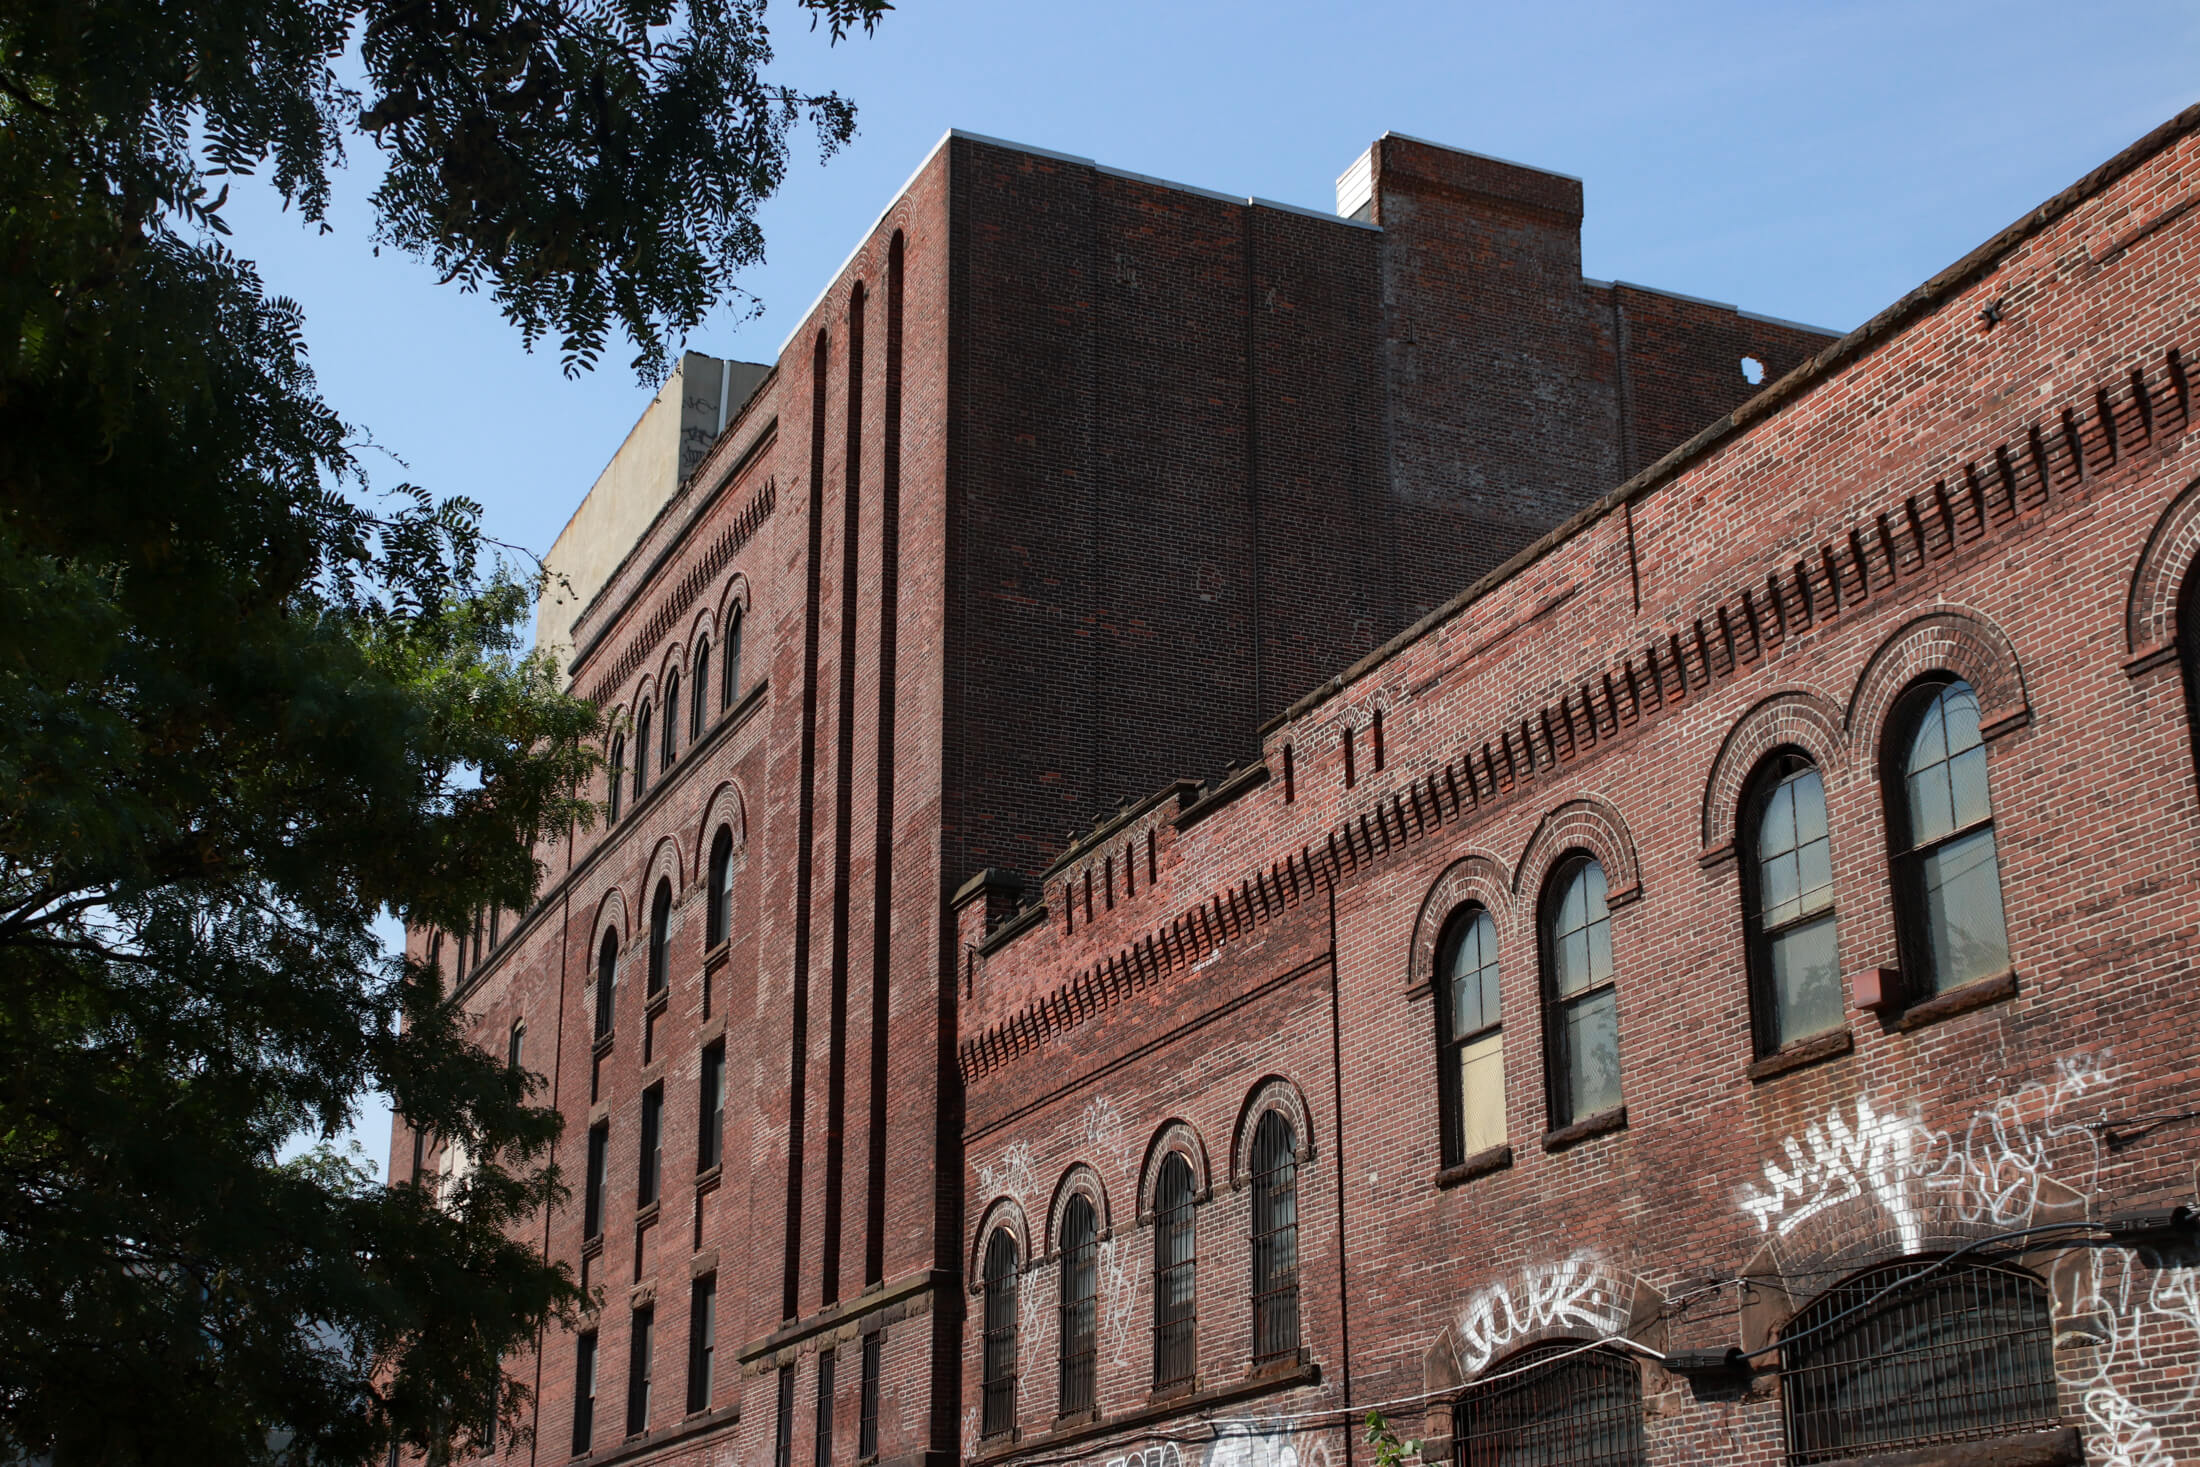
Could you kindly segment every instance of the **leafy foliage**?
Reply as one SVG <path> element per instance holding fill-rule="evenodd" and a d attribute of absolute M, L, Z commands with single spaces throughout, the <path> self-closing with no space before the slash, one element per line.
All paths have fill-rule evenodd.
<path fill-rule="evenodd" d="M 768 43 L 758 0 L 0 0 L 0 613 L 0 1191 L 0 1460 L 363 1462 L 399 1438 L 442 1457 L 500 1417 L 508 1441 L 526 1397 L 498 1362 L 582 1304 L 573 1280 L 526 1241 L 564 1190 L 550 1159 L 558 1118 L 529 1101 L 536 1082 L 475 1049 L 440 971 L 383 958 L 371 927 L 381 914 L 457 930 L 484 906 L 524 911 L 540 883 L 534 851 L 587 821 L 597 719 L 521 641 L 531 590 L 490 555 L 474 503 L 367 484 L 351 427 L 318 395 L 295 303 L 272 297 L 223 240 L 228 180 L 258 171 L 310 220 L 322 219 L 346 145 L 364 140 L 390 160 L 375 198 L 380 238 L 493 295 L 529 341 L 554 336 L 571 368 L 593 365 L 616 326 L 647 375 L 761 249 L 752 210 L 782 179 L 790 132 L 808 118 L 829 150 L 852 135 L 846 103 L 767 86 Z M 370 1086 L 472 1164 L 452 1188 L 385 1187 L 328 1150 L 279 1160 L 300 1130 L 337 1136 Z M 802 0 L 835 37 L 878 20 L 884 0 Z"/>

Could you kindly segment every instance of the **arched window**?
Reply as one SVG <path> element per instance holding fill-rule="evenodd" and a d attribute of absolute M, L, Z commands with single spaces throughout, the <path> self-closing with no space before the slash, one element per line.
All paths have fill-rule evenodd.
<path fill-rule="evenodd" d="M 1807 1464 L 1937 1444 L 1973 1441 L 2057 1427 L 2060 1422 L 2049 1293 L 2037 1278 L 2012 1266 L 1983 1264 L 1944 1266 L 1931 1260 L 1909 1259 L 1868 1270 L 1837 1285 L 1795 1315 L 1781 1334 L 1781 1387 L 1790 1464 Z"/>
<path fill-rule="evenodd" d="M 1154 1382 L 1157 1387 L 1192 1381 L 1197 1369 L 1196 1324 L 1196 1260 L 1194 1226 L 1194 1181 L 1190 1165 L 1181 1153 L 1172 1153 L 1163 1161 L 1156 1187 L 1154 1210 Z"/>
<path fill-rule="evenodd" d="M 426 956 L 426 965 L 431 968 L 440 968 L 440 963 L 442 947 L 442 933 L 435 933 L 430 936 Z"/>
<path fill-rule="evenodd" d="M 669 925 L 672 903 L 672 890 L 668 879 L 660 881 L 653 898 L 650 920 L 646 997 L 653 998 L 665 989 L 668 979 L 668 947 Z"/>
<path fill-rule="evenodd" d="M 1504 1143 L 1507 1135 L 1496 927 L 1490 912 L 1477 904 L 1456 910 L 1447 922 L 1437 948 L 1436 976 L 1443 1160 L 1453 1166 Z"/>
<path fill-rule="evenodd" d="M 988 1243 L 984 1265 L 984 1326 L 982 1346 L 982 1433 L 989 1438 L 1010 1433 L 1015 1427 L 1018 1360 L 1018 1258 L 1015 1240 L 1005 1228 L 995 1232 Z"/>
<path fill-rule="evenodd" d="M 518 1071 L 522 1069 L 526 1026 L 523 1018 L 514 1018 L 509 1031 L 507 1062 L 509 1070 Z"/>
<path fill-rule="evenodd" d="M 453 977 L 454 984 L 462 982 L 466 975 L 468 965 L 467 936 L 463 931 L 454 936 L 454 957 L 455 971 Z"/>
<path fill-rule="evenodd" d="M 1913 975 L 1912 994 L 1922 997 L 2002 972 L 2010 965 L 1984 746 L 1980 737 L 1977 696 L 1966 682 L 1956 680 L 1919 687 L 1902 700 L 1896 721 L 1898 761 L 1889 771 L 1890 833 L 1895 844 L 1895 882 L 1906 969 Z"/>
<path fill-rule="evenodd" d="M 1296 1141 L 1291 1124 L 1279 1111 L 1269 1110 L 1257 1122 L 1252 1150 L 1253 1350 L 1256 1364 L 1297 1357 L 1300 1345 L 1297 1262 Z"/>
<path fill-rule="evenodd" d="M 1619 1107 L 1622 1100 L 1616 1000 L 1605 873 L 1599 861 L 1579 852 L 1559 863 L 1546 887 L 1542 915 L 1546 1045 L 1551 1127 L 1558 1129 Z"/>
<path fill-rule="evenodd" d="M 1547 1341 L 1515 1353 L 1490 1369 L 1486 1382 L 1472 1387 L 1455 1406 L 1455 1460 L 1459 1467 L 1508 1467 L 1529 1462 L 1541 1467 L 1644 1467 L 1648 1460 L 1642 1408 L 1640 1367 L 1619 1351 L 1578 1341 Z"/>
<path fill-rule="evenodd" d="M 714 949 L 730 937 L 730 883 L 733 839 L 730 827 L 721 826 L 714 836 L 708 864 L 706 919 L 706 949 Z"/>
<path fill-rule="evenodd" d="M 634 747 L 633 794 L 638 801 L 647 788 L 652 710 L 648 703 L 644 703 L 637 714 Z"/>
<path fill-rule="evenodd" d="M 730 708 L 739 695 L 742 670 L 743 608 L 736 602 L 730 609 L 723 653 L 723 671 L 721 679 L 721 708 Z"/>
<path fill-rule="evenodd" d="M 659 762 L 659 770 L 669 770 L 675 761 L 679 720 L 679 672 L 676 668 L 668 672 L 664 695 L 666 714 L 662 729 Z"/>
<path fill-rule="evenodd" d="M 701 738 L 705 723 L 710 666 L 710 645 L 707 637 L 699 640 L 695 656 L 692 687 L 690 692 L 689 737 L 691 744 Z"/>
<path fill-rule="evenodd" d="M 1093 1408 L 1097 1341 L 1096 1296 L 1096 1216 L 1091 1202 L 1082 1195 L 1072 1197 L 1064 1211 L 1059 1242 L 1060 1385 L 1057 1411 L 1064 1416 Z"/>
<path fill-rule="evenodd" d="M 1820 772 L 1805 756 L 1785 750 L 1766 761 L 1746 795 L 1744 832 L 1755 832 L 1742 864 L 1745 927 L 1757 1052 L 1761 1058 L 1778 1052 L 1785 1045 L 1838 1028 L 1844 1020 L 1845 1000 L 1840 971 L 1825 790 Z"/>
<path fill-rule="evenodd" d="M 614 737 L 611 748 L 608 791 L 608 821 L 615 821 L 619 818 L 625 778 L 625 764 L 626 738 L 621 734 Z"/>
<path fill-rule="evenodd" d="M 599 1041 L 609 1038 L 612 1033 L 614 1016 L 618 943 L 616 931 L 606 930 L 601 942 L 596 972 L 594 1036 Z"/>

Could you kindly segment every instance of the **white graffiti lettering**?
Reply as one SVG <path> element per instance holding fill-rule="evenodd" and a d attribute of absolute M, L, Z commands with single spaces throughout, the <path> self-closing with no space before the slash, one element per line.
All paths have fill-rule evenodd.
<path fill-rule="evenodd" d="M 1461 1366 L 1468 1375 L 1477 1374 L 1508 1345 L 1535 1330 L 1553 1327 L 1585 1331 L 1596 1338 L 1614 1336 L 1629 1322 L 1633 1291 L 1615 1271 L 1585 1253 L 1558 1263 L 1525 1268 L 1513 1281 L 1498 1283 L 1473 1295 L 1459 1316 Z"/>

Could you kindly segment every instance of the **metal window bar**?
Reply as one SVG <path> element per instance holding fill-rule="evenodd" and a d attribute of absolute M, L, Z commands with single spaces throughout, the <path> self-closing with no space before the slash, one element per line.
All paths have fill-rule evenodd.
<path fill-rule="evenodd" d="M 1077 1196 L 1065 1210 L 1060 1245 L 1060 1372 L 1058 1412 L 1064 1415 L 1093 1409 L 1097 1347 L 1096 1292 L 1096 1217 L 1089 1201 Z"/>
<path fill-rule="evenodd" d="M 1193 1212 L 1194 1190 L 1190 1166 L 1181 1155 L 1170 1155 L 1163 1164 L 1156 1192 L 1155 1221 L 1155 1263 L 1154 1383 L 1158 1387 L 1188 1382 L 1196 1376 L 1196 1260 Z"/>
<path fill-rule="evenodd" d="M 859 1460 L 868 1461 L 879 1456 L 879 1405 L 882 1365 L 882 1333 L 874 1332 L 863 1338 L 862 1350 L 859 1415 Z"/>
<path fill-rule="evenodd" d="M 1532 1346 L 1501 1363 L 1491 1383 L 1470 1389 L 1456 1407 L 1454 1458 L 1457 1467 L 1645 1467 L 1647 1460 L 1639 1367 L 1629 1358 L 1611 1349 L 1583 1350 L 1579 1341 L 1553 1341 Z"/>
<path fill-rule="evenodd" d="M 796 1388 L 795 1365 L 791 1363 L 780 1366 L 778 1373 L 775 1421 L 774 1467 L 791 1467 L 793 1424 Z"/>
<path fill-rule="evenodd" d="M 815 1467 L 831 1467 L 833 1456 L 836 1356 L 834 1351 L 827 1349 L 819 1351 L 817 1371 L 817 1397 L 813 1452 Z"/>
<path fill-rule="evenodd" d="M 983 1346 L 982 1433 L 989 1438 L 1010 1433 L 1015 1427 L 1018 1354 L 1018 1264 L 1016 1246 L 1006 1231 L 994 1234 L 986 1256 Z"/>
<path fill-rule="evenodd" d="M 1253 1335 L 1255 1364 L 1297 1358 L 1300 1348 L 1297 1254 L 1296 1143 L 1291 1125 L 1279 1112 L 1269 1111 L 1257 1125 L 1253 1148 Z"/>
<path fill-rule="evenodd" d="M 2037 1278 L 2009 1266 L 1975 1265 L 1938 1272 L 1837 1324 L 1816 1328 L 1932 1265 L 1930 1259 L 1911 1259 L 1867 1271 L 1838 1284 L 1794 1317 L 1780 1352 L 1789 1462 L 1798 1466 L 1874 1452 L 1978 1440 L 2061 1425 L 2054 1358 L 2050 1296 Z"/>

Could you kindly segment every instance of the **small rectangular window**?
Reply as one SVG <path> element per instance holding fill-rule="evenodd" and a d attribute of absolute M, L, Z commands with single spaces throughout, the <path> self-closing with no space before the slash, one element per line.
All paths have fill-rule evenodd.
<path fill-rule="evenodd" d="M 700 1076 L 698 1171 L 706 1171 L 722 1162 L 725 1097 L 725 1046 L 721 1040 L 703 1051 Z"/>
<path fill-rule="evenodd" d="M 577 1339 L 576 1378 L 572 1430 L 572 1455 L 579 1456 L 591 1451 L 596 1388 L 598 1336 L 593 1332 L 580 1334 Z"/>
<path fill-rule="evenodd" d="M 859 1435 L 859 1459 L 866 1461 L 875 1459 L 879 1454 L 879 1405 L 882 1363 L 882 1333 L 874 1332 L 863 1339 Z"/>
<path fill-rule="evenodd" d="M 715 1275 L 707 1275 L 694 1281 L 691 1292 L 689 1366 L 686 1409 L 690 1415 L 708 1410 L 710 1404 L 715 1343 Z"/>
<path fill-rule="evenodd" d="M 775 1428 L 774 1467 L 791 1467 L 792 1433 L 796 1386 L 794 1363 L 780 1366 L 778 1374 Z"/>
<path fill-rule="evenodd" d="M 663 1106 L 663 1087 L 661 1082 L 644 1092 L 642 1099 L 640 1149 L 638 1173 L 638 1206 L 646 1207 L 658 1201 L 661 1166 L 661 1149 Z"/>
<path fill-rule="evenodd" d="M 650 1399 L 650 1382 L 653 1352 L 653 1307 L 643 1306 L 633 1312 L 627 1396 L 626 1435 L 630 1437 L 642 1434 L 647 1429 Z"/>
<path fill-rule="evenodd" d="M 606 1121 L 598 1123 L 589 1130 L 584 1199 L 584 1238 L 599 1238 L 603 1230 L 604 1202 L 607 1180 L 609 1127 Z"/>
<path fill-rule="evenodd" d="M 817 1371 L 817 1397 L 814 1448 L 815 1467 L 831 1467 L 833 1455 L 833 1426 L 835 1383 L 835 1354 L 828 1349 L 819 1352 Z"/>

